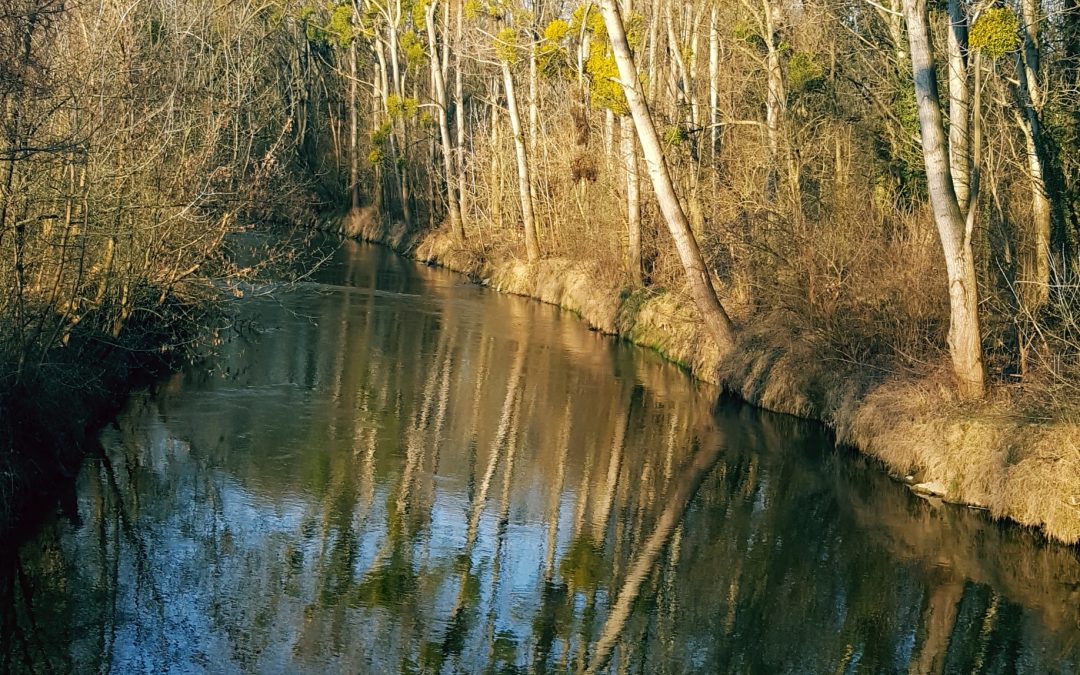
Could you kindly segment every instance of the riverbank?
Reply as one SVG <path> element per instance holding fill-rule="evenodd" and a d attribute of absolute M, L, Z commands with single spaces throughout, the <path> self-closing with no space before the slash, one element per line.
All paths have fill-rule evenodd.
<path fill-rule="evenodd" d="M 520 259 L 488 260 L 476 251 L 464 248 L 446 231 L 410 232 L 402 223 L 387 225 L 369 208 L 324 223 L 323 229 L 390 247 L 402 254 L 464 274 L 500 291 L 534 298 L 574 312 L 592 328 L 652 349 L 689 370 L 696 377 L 722 386 L 726 391 L 762 408 L 820 421 L 834 431 L 837 440 L 879 460 L 892 475 L 915 484 L 931 498 L 985 509 L 993 516 L 1042 530 L 1048 538 L 1070 544 L 1080 542 L 1080 421 L 1035 415 L 1028 406 L 1018 405 L 1006 387 L 997 388 L 985 401 L 966 403 L 956 399 L 944 370 L 915 375 L 868 371 L 853 363 L 823 359 L 813 336 L 796 334 L 780 315 L 737 316 L 739 343 L 732 357 L 722 360 L 696 319 L 691 302 L 672 293 L 629 290 L 615 285 L 598 269 L 572 260 L 546 259 L 532 265 Z"/>
<path fill-rule="evenodd" d="M 118 413 L 132 391 L 149 385 L 176 366 L 182 353 L 175 346 L 188 342 L 188 326 L 181 321 L 169 319 L 167 310 L 144 321 L 132 322 L 117 338 L 92 330 L 74 331 L 65 345 L 52 348 L 43 362 L 26 368 L 19 380 L 0 388 L 0 538 L 7 540 L 33 530 L 40 518 L 57 508 L 77 519 L 74 501 L 75 478 L 83 460 L 99 451 L 97 433 Z M 14 373 L 14 368 L 3 367 L 4 372 Z"/>

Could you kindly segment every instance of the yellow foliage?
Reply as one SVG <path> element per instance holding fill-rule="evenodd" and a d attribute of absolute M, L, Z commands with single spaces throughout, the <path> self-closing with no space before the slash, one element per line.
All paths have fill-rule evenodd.
<path fill-rule="evenodd" d="M 414 98 L 395 95 L 391 95 L 387 97 L 386 105 L 388 114 L 392 119 L 406 118 L 404 119 L 411 119 L 415 117 L 418 109 L 418 101 Z"/>
<path fill-rule="evenodd" d="M 995 59 L 1014 51 L 1019 47 L 1019 21 L 1015 13 L 1008 7 L 989 9 L 982 13 L 971 28 L 969 35 L 969 46 L 982 52 Z"/>
<path fill-rule="evenodd" d="M 545 28 L 544 33 L 544 40 L 549 42 L 558 43 L 565 39 L 569 33 L 570 27 L 568 23 L 562 19 L 556 19 L 548 24 Z"/>
<path fill-rule="evenodd" d="M 510 28 L 504 28 L 498 34 L 494 44 L 497 57 L 502 62 L 513 65 L 519 60 L 519 49 L 517 32 Z"/>
<path fill-rule="evenodd" d="M 583 24 L 586 31 L 594 35 L 606 35 L 606 30 L 601 13 L 597 6 L 589 1 L 579 7 L 572 13 L 570 28 L 572 32 L 576 35 L 581 33 Z"/>
<path fill-rule="evenodd" d="M 607 108 L 620 115 L 625 115 L 629 113 L 628 105 L 620 82 L 618 69 L 611 49 L 606 45 L 596 45 L 591 50 L 586 66 L 586 70 L 590 78 L 591 105 L 595 108 Z"/>

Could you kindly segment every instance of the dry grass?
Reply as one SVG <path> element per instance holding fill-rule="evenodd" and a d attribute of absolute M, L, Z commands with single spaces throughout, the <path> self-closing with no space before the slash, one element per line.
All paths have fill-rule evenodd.
<path fill-rule="evenodd" d="M 1032 420 L 1025 415 L 1023 407 L 1004 391 L 981 403 L 961 404 L 955 400 L 946 377 L 939 375 L 912 381 L 887 381 L 873 390 L 859 406 L 845 440 L 882 461 L 897 473 L 915 475 L 919 481 L 936 481 L 945 486 L 948 500 L 983 506 L 998 518 L 1009 518 L 1020 523 L 1043 528 L 1049 537 L 1071 543 L 1080 542 L 1080 425 L 1066 419 Z"/>

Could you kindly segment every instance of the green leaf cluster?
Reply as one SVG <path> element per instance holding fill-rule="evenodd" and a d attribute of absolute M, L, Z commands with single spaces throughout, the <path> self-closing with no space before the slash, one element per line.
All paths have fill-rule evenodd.
<path fill-rule="evenodd" d="M 747 44 L 757 49 L 763 49 L 766 45 L 764 38 L 751 25 L 744 21 L 738 21 L 732 27 L 732 37 L 736 40 Z"/>
<path fill-rule="evenodd" d="M 595 36 L 606 35 L 606 31 L 603 19 L 599 9 L 592 3 L 586 3 L 577 7 L 572 14 L 571 18 L 570 29 L 575 35 L 581 34 L 584 23 L 584 29 L 589 33 Z"/>
<path fill-rule="evenodd" d="M 308 40 L 312 44 L 334 48 L 347 48 L 359 34 L 354 24 L 354 13 L 352 5 L 348 3 L 341 3 L 336 5 L 325 15 L 314 5 L 305 5 L 299 13 L 299 17 L 305 24 L 305 33 Z"/>
<path fill-rule="evenodd" d="M 465 17 L 470 20 L 475 20 L 481 18 L 486 18 L 498 20 L 504 18 L 508 10 L 507 3 L 500 0 L 467 0 L 464 6 Z"/>
<path fill-rule="evenodd" d="M 423 43 L 416 32 L 409 30 L 402 34 L 400 40 L 400 47 L 405 60 L 406 66 L 409 70 L 416 71 L 426 62 L 427 54 Z"/>
<path fill-rule="evenodd" d="M 817 88 L 824 80 L 825 73 L 821 65 L 817 63 L 812 54 L 799 51 L 794 53 L 788 61 L 787 68 L 788 89 L 790 93 L 799 93 Z"/>
<path fill-rule="evenodd" d="M 664 132 L 663 137 L 665 144 L 672 146 L 678 146 L 689 140 L 689 134 L 687 130 L 680 126 L 670 126 Z"/>
<path fill-rule="evenodd" d="M 380 148 L 385 146 L 389 141 L 392 130 L 392 126 L 390 122 L 384 122 L 371 134 L 371 141 L 373 145 Z"/>
<path fill-rule="evenodd" d="M 564 78 L 570 76 L 570 64 L 567 44 L 570 33 L 570 26 L 564 19 L 556 19 L 547 25 L 544 30 L 542 39 L 537 47 L 537 59 L 539 72 L 546 77 L 554 79 Z"/>
<path fill-rule="evenodd" d="M 590 79 L 590 101 L 593 108 L 600 109 L 609 109 L 620 115 L 629 114 L 629 109 L 622 86 L 620 82 L 618 68 L 609 45 L 593 45 L 585 67 Z"/>
<path fill-rule="evenodd" d="M 578 7 L 572 15 L 568 30 L 571 35 L 578 35 L 584 29 L 592 38 L 588 59 L 585 64 L 585 70 L 590 82 L 590 104 L 595 109 L 608 109 L 619 115 L 629 114 L 629 110 L 603 18 L 598 9 L 587 4 Z M 634 13 L 626 17 L 625 25 L 628 44 L 632 50 L 636 50 L 644 43 L 644 20 L 640 14 Z"/>
<path fill-rule="evenodd" d="M 1010 8 L 1003 7 L 989 9 L 982 13 L 971 28 L 969 34 L 969 47 L 980 51 L 994 59 L 999 58 L 1018 49 L 1020 24 L 1017 16 Z"/>
<path fill-rule="evenodd" d="M 388 96 L 386 104 L 389 117 L 393 120 L 402 119 L 415 119 L 419 106 L 417 99 L 410 97 L 402 97 L 396 94 Z"/>

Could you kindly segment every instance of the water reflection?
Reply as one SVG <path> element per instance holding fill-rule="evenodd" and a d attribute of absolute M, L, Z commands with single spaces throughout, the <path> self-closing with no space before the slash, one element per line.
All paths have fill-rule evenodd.
<path fill-rule="evenodd" d="M 650 355 L 600 337 L 547 306 L 492 294 L 373 248 L 348 244 L 314 282 L 244 304 L 263 332 L 257 339 L 233 338 L 212 370 L 197 369 L 175 376 L 153 396 L 140 396 L 102 437 L 103 455 L 86 463 L 78 484 L 79 523 L 58 519 L 0 565 L 0 672 L 156 672 L 168 669 L 222 672 L 954 672 L 1075 671 L 1080 653 L 1080 569 L 1075 552 L 962 511 L 918 500 L 849 453 L 833 449 L 813 426 L 729 404 L 714 408 L 715 394 Z"/>

